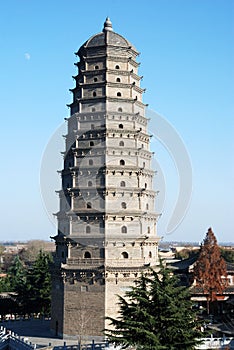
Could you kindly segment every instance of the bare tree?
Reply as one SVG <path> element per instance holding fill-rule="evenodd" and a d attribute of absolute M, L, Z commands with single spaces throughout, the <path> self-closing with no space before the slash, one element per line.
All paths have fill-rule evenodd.
<path fill-rule="evenodd" d="M 53 243 L 44 241 L 42 240 L 30 240 L 25 247 L 19 253 L 20 258 L 24 261 L 27 262 L 31 262 L 31 263 L 35 261 L 40 251 L 51 251 L 50 246 L 54 244 Z"/>
<path fill-rule="evenodd" d="M 88 326 L 92 321 L 93 310 L 90 306 L 85 297 L 81 294 L 79 300 L 80 301 L 76 304 L 77 316 L 77 337 L 80 348 L 89 338 L 89 337 L 86 332 Z"/>

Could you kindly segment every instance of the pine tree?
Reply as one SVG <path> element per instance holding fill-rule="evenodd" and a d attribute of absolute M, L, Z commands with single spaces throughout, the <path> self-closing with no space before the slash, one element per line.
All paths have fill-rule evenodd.
<path fill-rule="evenodd" d="M 9 309 L 8 312 L 14 313 L 18 313 L 21 311 L 22 305 L 22 301 L 20 296 L 22 292 L 25 288 L 27 281 L 27 275 L 26 268 L 24 264 L 18 255 L 13 258 L 12 264 L 9 268 L 7 272 L 7 277 L 6 277 L 0 281 L 0 292 L 16 292 L 16 294 L 10 303 Z M 7 311 L 7 307 L 6 310 L 4 311 Z M 3 312 L 3 310 L 0 311 Z"/>
<path fill-rule="evenodd" d="M 40 251 L 33 265 L 28 274 L 28 286 L 27 309 L 31 312 L 39 313 L 44 315 L 48 315 L 50 311 L 51 293 L 51 274 L 50 276 L 49 266 L 52 260 L 51 255 L 44 252 Z"/>
<path fill-rule="evenodd" d="M 12 291 L 11 284 L 11 282 L 9 276 L 7 276 L 3 278 L 0 278 L 0 293 L 4 292 L 8 292 Z"/>
<path fill-rule="evenodd" d="M 152 270 L 146 274 L 142 274 L 130 291 L 126 292 L 125 297 L 119 297 L 119 303 L 120 307 L 118 319 L 108 318 L 113 329 L 105 330 L 105 334 L 108 336 L 109 340 L 117 345 L 122 345 L 125 349 L 129 346 L 133 346 L 140 350 L 154 350 L 168 349 L 172 350 L 185 349 L 194 349 L 194 345 L 198 343 L 201 336 L 200 323 L 197 319 L 190 300 L 189 290 L 184 287 L 178 286 L 178 280 L 173 276 L 169 270 L 161 265 L 159 274 Z"/>
<path fill-rule="evenodd" d="M 26 282 L 26 269 L 22 261 L 19 257 L 18 255 L 16 256 L 15 257 L 12 266 L 10 267 L 8 271 L 8 275 L 10 280 L 11 290 L 14 291 L 19 292 L 17 291 L 23 287 L 21 286 L 24 286 Z"/>
<path fill-rule="evenodd" d="M 31 266 L 25 266 L 21 259 L 17 255 L 14 259 L 13 263 L 8 270 L 7 278 L 0 280 L 0 292 L 8 291 L 17 293 L 15 299 L 14 310 L 11 311 L 14 313 L 26 314 L 39 313 L 47 316 L 50 312 L 51 278 L 49 267 L 52 260 L 51 255 L 47 253 L 40 251 L 33 265 Z"/>
<path fill-rule="evenodd" d="M 209 314 L 210 308 L 210 303 L 216 300 L 218 295 L 222 294 L 227 285 L 227 278 L 226 264 L 224 260 L 221 256 L 220 248 L 217 243 L 217 240 L 211 228 L 209 228 L 205 238 L 201 246 L 199 256 L 197 261 L 194 267 L 194 277 L 196 281 L 196 286 L 202 288 L 203 293 L 207 295 L 207 311 Z"/>

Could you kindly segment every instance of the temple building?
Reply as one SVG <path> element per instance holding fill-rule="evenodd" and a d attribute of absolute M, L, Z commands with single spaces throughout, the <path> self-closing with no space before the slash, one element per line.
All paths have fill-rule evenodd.
<path fill-rule="evenodd" d="M 52 268 L 52 314 L 51 327 L 54 333 L 61 337 L 82 335 L 95 336 L 102 336 L 102 331 L 107 325 L 106 316 L 116 317 L 118 312 L 117 295 L 123 295 L 140 275 L 149 265 L 153 267 L 158 264 L 158 237 L 156 227 L 158 216 L 155 210 L 155 201 L 156 193 L 153 188 L 153 178 L 155 173 L 151 165 L 150 136 L 147 129 L 148 120 L 145 115 L 146 106 L 141 100 L 145 90 L 139 86 L 142 78 L 138 74 L 139 63 L 135 60 L 139 54 L 134 46 L 122 36 L 113 31 L 111 21 L 107 17 L 102 32 L 93 36 L 82 45 L 76 54 L 80 60 L 76 65 L 79 73 L 74 77 L 75 86 L 71 91 L 74 97 L 70 106 L 70 116 L 67 120 L 67 133 L 65 139 L 64 165 L 61 171 L 62 188 L 59 192 L 60 208 L 57 214 L 58 232 L 54 238 L 56 245 L 56 254 Z"/>

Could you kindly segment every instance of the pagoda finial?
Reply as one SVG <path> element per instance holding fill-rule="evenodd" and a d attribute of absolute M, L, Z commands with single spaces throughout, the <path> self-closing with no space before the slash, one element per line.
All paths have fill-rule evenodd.
<path fill-rule="evenodd" d="M 109 17 L 107 17 L 104 23 L 104 25 L 103 32 L 108 31 L 113 31 L 112 24 L 112 22 L 111 22 Z"/>

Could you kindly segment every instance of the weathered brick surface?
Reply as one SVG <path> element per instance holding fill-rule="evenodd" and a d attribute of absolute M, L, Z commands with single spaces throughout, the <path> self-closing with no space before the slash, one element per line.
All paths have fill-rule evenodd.
<path fill-rule="evenodd" d="M 151 167 L 150 136 L 147 129 L 148 121 L 145 115 L 145 106 L 142 102 L 143 89 L 139 86 L 141 78 L 138 74 L 137 52 L 135 48 L 123 37 L 113 31 L 106 21 L 103 32 L 92 37 L 79 51 L 78 74 L 75 78 L 76 86 L 72 89 L 73 101 L 70 106 L 72 115 L 67 120 L 66 149 L 62 174 L 62 190 L 59 194 L 60 200 L 60 210 L 58 214 L 58 235 L 56 239 L 55 273 L 53 277 L 52 306 L 52 327 L 57 333 L 69 336 L 88 335 L 94 336 L 101 335 L 106 323 L 105 316 L 116 317 L 118 312 L 117 295 L 124 295 L 146 265 L 154 266 L 158 260 L 157 216 L 154 212 L 155 193 L 153 189 L 153 180 L 154 172 Z"/>
<path fill-rule="evenodd" d="M 63 329 L 64 309 L 64 294 L 63 285 L 59 280 L 59 279 L 56 275 L 55 277 L 55 273 L 53 270 L 52 279 L 52 290 L 51 301 L 52 299 L 51 306 L 51 329 L 54 335 L 62 335 L 63 333 Z"/>
<path fill-rule="evenodd" d="M 104 328 L 104 320 L 105 310 L 104 299 L 105 295 L 104 290 L 104 286 L 94 286 L 86 285 L 82 283 L 77 283 L 76 285 L 70 286 L 69 285 L 65 287 L 64 300 L 65 307 L 64 318 L 64 334 L 69 335 L 101 335 Z M 87 290 L 85 291 L 85 287 Z"/>

